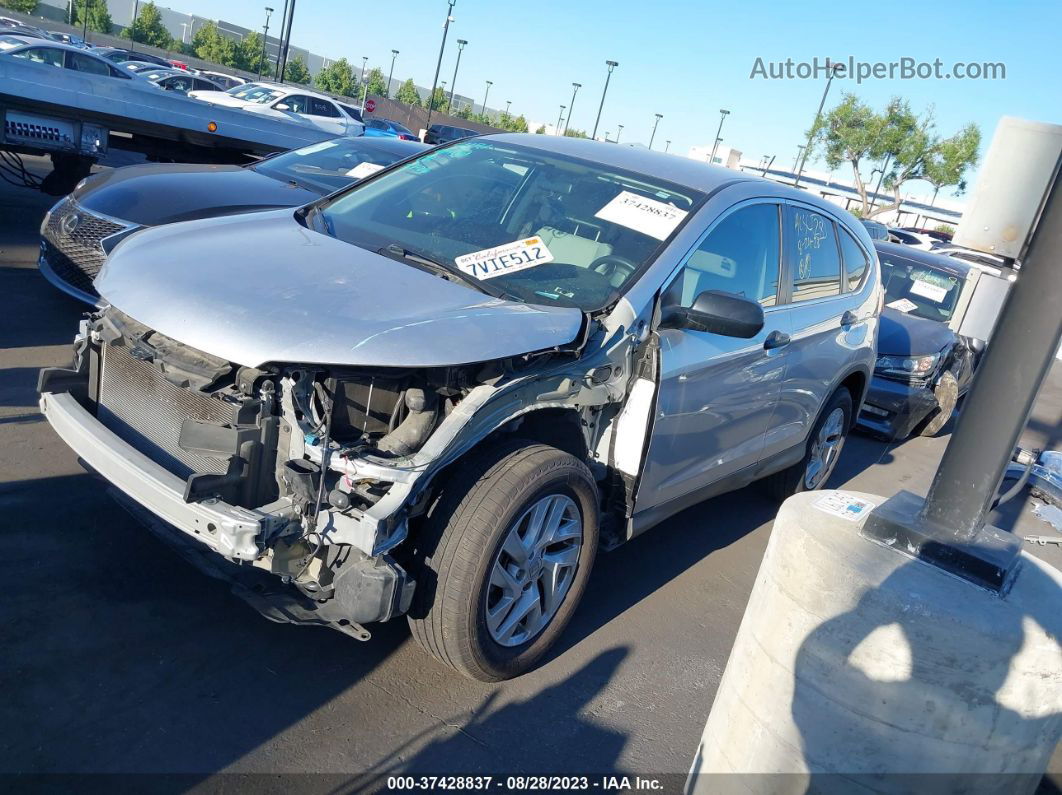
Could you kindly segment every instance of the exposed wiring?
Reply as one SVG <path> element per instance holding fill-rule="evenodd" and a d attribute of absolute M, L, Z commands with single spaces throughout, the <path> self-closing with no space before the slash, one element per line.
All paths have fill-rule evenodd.
<path fill-rule="evenodd" d="M 17 187 L 26 187 L 38 190 L 42 184 L 42 179 L 31 173 L 27 170 L 21 157 L 15 153 L 0 149 L 0 179 Z"/>

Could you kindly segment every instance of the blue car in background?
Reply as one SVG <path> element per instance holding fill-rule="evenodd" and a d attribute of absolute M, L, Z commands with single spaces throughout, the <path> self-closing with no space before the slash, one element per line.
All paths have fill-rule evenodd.
<path fill-rule="evenodd" d="M 365 128 L 363 135 L 367 137 L 396 137 L 402 140 L 418 141 L 419 139 L 412 131 L 400 124 L 391 120 L 382 118 L 373 118 L 364 120 Z"/>

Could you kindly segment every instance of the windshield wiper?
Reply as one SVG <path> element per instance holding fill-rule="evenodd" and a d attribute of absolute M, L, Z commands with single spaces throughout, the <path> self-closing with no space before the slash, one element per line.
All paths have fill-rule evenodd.
<path fill-rule="evenodd" d="M 491 296 L 515 301 L 519 299 L 493 287 L 491 287 L 459 270 L 419 252 L 408 250 L 397 244 L 392 243 L 380 250 L 381 254 L 389 254 L 418 264 L 448 280 L 463 283 Z"/>

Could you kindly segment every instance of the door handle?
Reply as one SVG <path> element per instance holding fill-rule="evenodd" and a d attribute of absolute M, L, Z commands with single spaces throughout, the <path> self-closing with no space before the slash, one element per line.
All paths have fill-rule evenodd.
<path fill-rule="evenodd" d="M 766 338 L 763 344 L 764 350 L 774 350 L 788 345 L 791 341 L 790 335 L 780 331 L 776 330 L 770 333 Z"/>
<path fill-rule="evenodd" d="M 840 325 L 844 327 L 853 325 L 859 322 L 859 318 L 855 313 L 850 310 L 846 310 L 841 317 L 840 321 Z"/>

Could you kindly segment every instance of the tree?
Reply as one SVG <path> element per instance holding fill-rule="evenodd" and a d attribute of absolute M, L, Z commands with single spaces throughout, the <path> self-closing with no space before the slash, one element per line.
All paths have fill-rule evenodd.
<path fill-rule="evenodd" d="M 546 130 L 546 128 L 545 124 L 542 124 L 536 129 L 535 134 L 545 134 Z"/>
<path fill-rule="evenodd" d="M 262 36 L 256 31 L 252 31 L 242 39 L 236 49 L 236 66 L 246 71 L 256 73 L 267 71 L 267 64 L 263 57 L 263 43 Z"/>
<path fill-rule="evenodd" d="M 232 39 L 222 35 L 214 21 L 209 21 L 196 31 L 193 37 L 192 46 L 195 55 L 204 60 L 213 63 L 226 66 L 236 66 L 236 46 Z"/>
<path fill-rule="evenodd" d="M 585 131 L 573 128 L 569 128 L 564 131 L 564 135 L 568 137 L 581 138 L 589 138 Z"/>
<path fill-rule="evenodd" d="M 942 187 L 955 185 L 959 194 L 965 192 L 966 183 L 963 178 L 966 170 L 977 163 L 981 137 L 979 128 L 975 124 L 969 123 L 955 135 L 938 143 L 926 157 L 921 178 L 933 185 L 934 192 L 931 204 L 935 204 L 937 194 Z"/>
<path fill-rule="evenodd" d="M 367 90 L 368 95 L 381 96 L 385 96 L 387 91 L 386 80 L 380 68 L 376 67 L 368 71 L 367 76 L 368 83 Z"/>
<path fill-rule="evenodd" d="M 163 24 L 161 13 L 154 2 L 148 2 L 140 7 L 136 18 L 130 28 L 123 31 L 123 36 L 137 42 L 146 44 L 168 50 L 174 49 L 174 39 Z"/>
<path fill-rule="evenodd" d="M 408 79 L 401 84 L 395 95 L 395 100 L 415 107 L 421 106 L 421 99 L 416 87 L 412 79 Z"/>
<path fill-rule="evenodd" d="M 0 0 L 0 6 L 6 7 L 18 12 L 29 14 L 33 13 L 38 3 L 38 0 Z"/>
<path fill-rule="evenodd" d="M 105 0 L 77 0 L 75 7 L 75 18 L 74 25 L 79 26 L 85 26 L 87 16 L 87 28 L 92 31 L 110 34 L 113 28 L 113 24 Z"/>
<path fill-rule="evenodd" d="M 311 76 L 307 67 L 300 56 L 295 56 L 292 60 L 286 63 L 284 72 L 284 76 L 286 81 L 305 85 L 311 83 Z"/>
<path fill-rule="evenodd" d="M 318 88 L 336 95 L 353 97 L 356 90 L 357 84 L 353 69 L 350 64 L 344 57 L 325 67 L 318 72 L 315 82 Z"/>
<path fill-rule="evenodd" d="M 447 103 L 447 95 L 445 91 L 441 86 L 437 86 L 431 96 L 431 103 L 430 108 L 433 110 L 441 110 L 445 108 Z"/>
<path fill-rule="evenodd" d="M 507 131 L 518 132 L 528 132 L 529 128 L 525 117 L 521 115 L 515 118 L 507 114 L 502 114 L 493 126 L 495 126 Z"/>

